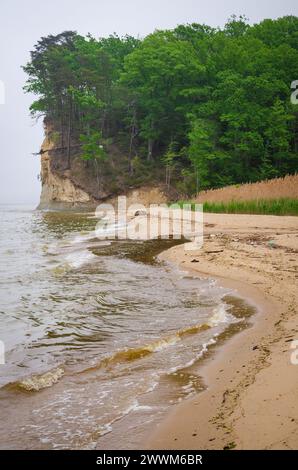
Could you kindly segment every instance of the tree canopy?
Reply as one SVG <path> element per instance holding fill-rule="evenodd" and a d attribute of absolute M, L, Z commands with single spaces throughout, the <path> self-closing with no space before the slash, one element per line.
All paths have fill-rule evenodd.
<path fill-rule="evenodd" d="M 31 115 L 47 117 L 59 133 L 62 147 L 67 148 L 69 168 L 71 164 L 70 145 L 74 141 L 81 145 L 81 155 L 84 160 L 95 160 L 97 165 L 104 165 L 108 158 L 105 147 L 107 141 L 117 145 L 127 160 L 127 173 L 131 179 L 139 167 L 148 175 L 157 169 L 168 185 L 173 185 L 183 193 L 192 194 L 202 189 L 280 176 L 297 171 L 298 131 L 298 106 L 291 103 L 291 83 L 298 78 L 298 18 L 292 15 L 251 26 L 245 17 L 232 16 L 222 30 L 195 23 L 177 26 L 174 30 L 156 31 L 141 40 L 130 36 L 120 37 L 115 34 L 105 38 L 84 37 L 72 31 L 66 31 L 58 35 L 41 38 L 31 53 L 31 61 L 23 68 L 29 76 L 24 90 L 38 96 L 31 106 Z"/>

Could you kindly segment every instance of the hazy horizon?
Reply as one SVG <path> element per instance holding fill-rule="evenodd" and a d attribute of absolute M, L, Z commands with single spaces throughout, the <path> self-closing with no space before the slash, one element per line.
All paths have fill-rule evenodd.
<path fill-rule="evenodd" d="M 22 3 L 12 0 L 2 6 L 2 22 L 0 34 L 1 67 L 0 72 L 0 81 L 5 85 L 5 103 L 0 105 L 1 151 L 0 204 L 11 203 L 38 204 L 40 192 L 40 183 L 37 178 L 40 170 L 40 158 L 31 154 L 39 151 L 43 138 L 42 121 L 35 124 L 29 115 L 29 107 L 34 97 L 25 94 L 22 90 L 26 77 L 21 68 L 29 59 L 29 53 L 41 36 L 60 33 L 65 30 L 75 30 L 84 36 L 89 32 L 96 37 L 107 36 L 115 32 L 120 35 L 128 34 L 142 37 L 157 29 L 170 29 L 181 23 L 205 23 L 214 27 L 222 27 L 232 14 L 245 14 L 251 23 L 256 23 L 266 18 L 274 19 L 281 16 L 298 14 L 298 4 L 292 0 L 286 0 L 282 3 L 268 0 L 253 1 L 241 0 L 228 0 L 224 3 L 217 0 L 211 0 L 207 3 L 199 0 L 166 0 L 162 2 L 155 0 L 129 0 L 125 2 L 118 0 L 86 0 L 82 3 L 77 0 L 52 1 L 48 4 L 33 0 Z"/>

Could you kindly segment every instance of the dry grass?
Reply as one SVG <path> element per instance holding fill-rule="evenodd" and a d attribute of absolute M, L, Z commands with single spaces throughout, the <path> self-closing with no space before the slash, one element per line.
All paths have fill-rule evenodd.
<path fill-rule="evenodd" d="M 274 200 L 283 198 L 298 199 L 298 174 L 294 175 L 288 175 L 283 178 L 278 178 L 255 183 L 251 183 L 240 185 L 235 185 L 217 189 L 204 191 L 200 193 L 195 202 L 219 202 L 226 203 L 234 201 L 243 201 Z"/>

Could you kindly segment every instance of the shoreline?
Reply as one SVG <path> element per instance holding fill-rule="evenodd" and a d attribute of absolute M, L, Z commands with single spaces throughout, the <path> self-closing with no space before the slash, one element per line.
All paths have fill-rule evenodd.
<path fill-rule="evenodd" d="M 298 415 L 296 393 L 298 386 L 298 374 L 290 360 L 292 351 L 290 347 L 292 340 L 298 339 L 297 298 L 295 283 L 298 276 L 297 264 L 298 240 L 298 220 L 294 217 L 260 216 L 243 216 L 220 214 L 204 214 L 204 245 L 201 250 L 186 252 L 181 244 L 160 254 L 160 259 L 173 263 L 196 276 L 214 278 L 221 286 L 233 289 L 241 298 L 257 308 L 257 312 L 250 318 L 251 326 L 236 334 L 213 352 L 198 369 L 206 385 L 206 390 L 174 407 L 164 421 L 155 428 L 145 444 L 146 448 L 158 449 L 293 449 L 298 447 Z"/>

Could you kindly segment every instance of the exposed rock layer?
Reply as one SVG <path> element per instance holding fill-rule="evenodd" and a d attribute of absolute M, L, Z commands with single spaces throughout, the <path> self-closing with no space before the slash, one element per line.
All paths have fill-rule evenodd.
<path fill-rule="evenodd" d="M 91 168 L 81 158 L 79 154 L 72 153 L 71 165 L 71 169 L 67 169 L 67 159 L 65 150 L 57 149 L 51 128 L 45 126 L 45 138 L 41 148 L 41 176 L 42 188 L 40 202 L 38 209 L 45 210 L 94 210 L 101 202 L 112 203 L 116 208 L 117 195 L 127 195 L 127 206 L 134 204 L 140 204 L 147 206 L 154 204 L 166 203 L 167 198 L 161 187 L 157 186 L 145 186 L 138 188 L 130 188 L 126 190 L 120 185 L 114 188 L 110 187 L 108 177 L 103 178 L 102 190 L 98 190 L 97 178 L 93 173 Z"/>

